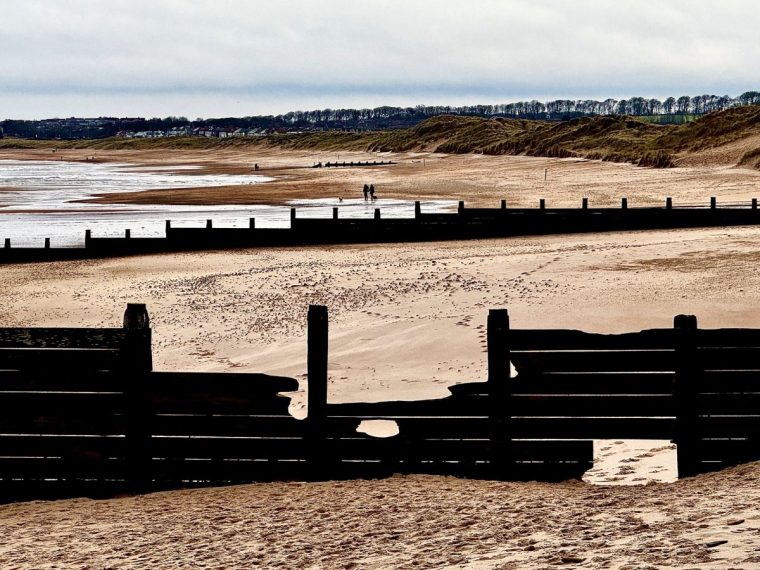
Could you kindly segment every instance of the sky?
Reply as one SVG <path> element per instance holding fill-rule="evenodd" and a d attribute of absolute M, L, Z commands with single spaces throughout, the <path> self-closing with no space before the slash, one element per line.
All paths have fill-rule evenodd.
<path fill-rule="evenodd" d="M 33 119 L 74 116 L 185 116 L 189 118 L 277 114 L 295 110 L 351 107 L 488 104 L 534 99 L 656 97 L 707 94 L 735 96 L 747 90 L 760 90 L 760 10 L 754 0 L 657 0 L 401 0 L 0 0 L 0 118 Z"/>

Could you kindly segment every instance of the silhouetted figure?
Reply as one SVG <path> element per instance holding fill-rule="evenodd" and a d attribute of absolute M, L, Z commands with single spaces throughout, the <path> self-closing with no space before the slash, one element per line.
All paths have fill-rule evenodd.
<path fill-rule="evenodd" d="M 364 184 L 363 188 L 363 192 L 364 200 L 366 201 L 368 198 L 370 190 L 369 186 L 366 184 Z"/>
<path fill-rule="evenodd" d="M 255 163 L 254 166 L 254 171 L 258 171 L 259 170 L 259 166 L 258 163 Z"/>
<path fill-rule="evenodd" d="M 376 199 L 375 194 L 375 190 L 374 185 L 370 185 L 369 188 L 369 194 L 372 201 L 373 201 Z"/>

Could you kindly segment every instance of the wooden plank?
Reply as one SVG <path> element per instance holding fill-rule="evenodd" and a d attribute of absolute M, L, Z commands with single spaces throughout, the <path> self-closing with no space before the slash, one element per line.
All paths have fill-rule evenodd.
<path fill-rule="evenodd" d="M 760 348 L 752 347 L 721 347 L 719 348 L 699 348 L 696 352 L 697 365 L 701 367 L 705 370 L 760 370 Z"/>
<path fill-rule="evenodd" d="M 520 463 L 513 465 L 510 474 L 510 480 L 559 482 L 574 479 L 580 479 L 586 471 L 593 467 L 593 461 L 577 461 L 579 462 L 527 463 Z"/>
<path fill-rule="evenodd" d="M 760 393 L 734 393 L 730 394 L 701 394 L 696 397 L 696 404 L 698 413 L 704 415 L 760 415 Z"/>
<path fill-rule="evenodd" d="M 674 372 L 543 372 L 533 373 L 525 372 L 510 380 L 510 388 L 514 393 L 525 394 L 671 394 L 673 387 Z M 457 384 L 448 388 L 454 397 L 487 396 L 486 382 L 471 382 L 466 384 Z"/>
<path fill-rule="evenodd" d="M 578 396 L 572 395 L 568 396 L 560 395 L 534 396 L 512 395 L 512 407 L 514 416 L 530 416 L 537 417 L 546 416 L 569 417 L 626 417 L 671 416 L 675 414 L 674 404 L 671 397 L 658 395 L 630 396 Z"/>
<path fill-rule="evenodd" d="M 524 416 L 555 416 L 570 417 L 591 416 L 595 417 L 670 416 L 675 415 L 670 395 L 513 395 L 512 400 L 513 417 Z M 360 420 L 371 419 L 401 419 L 409 417 L 439 417 L 443 418 L 470 417 L 486 417 L 485 397 L 472 396 L 467 398 L 446 398 L 439 400 L 430 400 L 403 402 L 389 402 L 350 404 L 329 404 L 328 409 L 328 417 L 353 417 Z"/>
<path fill-rule="evenodd" d="M 57 458 L 8 458 L 0 457 L 0 480 L 23 479 L 27 480 L 42 479 L 69 479 L 73 478 L 97 480 L 109 479 L 116 480 L 123 480 L 125 475 L 125 463 L 123 459 L 101 459 L 88 461 Z"/>
<path fill-rule="evenodd" d="M 453 419 L 441 418 L 405 418 L 397 420 L 400 437 L 427 438 L 453 438 L 457 437 L 464 438 L 487 439 L 490 435 L 490 426 L 488 418 L 457 418 Z"/>
<path fill-rule="evenodd" d="M 267 416 L 221 415 L 153 415 L 150 422 L 152 435 L 161 435 L 214 436 L 265 437 L 271 436 L 294 437 L 303 436 L 308 429 L 306 420 L 297 420 L 288 414 Z"/>
<path fill-rule="evenodd" d="M 17 434 L 94 435 L 120 435 L 125 433 L 126 425 L 124 415 L 112 413 L 96 409 L 88 411 L 85 415 L 72 415 L 67 410 L 48 411 L 47 415 L 28 410 L 21 414 L 9 412 L 0 413 L 0 434 Z"/>
<path fill-rule="evenodd" d="M 275 415 L 288 413 L 290 398 L 284 396 L 252 394 L 230 394 L 211 392 L 163 393 L 154 393 L 151 396 L 151 408 L 154 414 L 230 414 L 253 415 Z"/>
<path fill-rule="evenodd" d="M 126 336 L 124 329 L 120 328 L 0 328 L 0 348 L 108 348 L 119 349 Z"/>
<path fill-rule="evenodd" d="M 350 417 L 362 420 L 367 419 L 389 419 L 409 417 L 423 417 L 427 416 L 442 417 L 467 417 L 471 416 L 486 417 L 488 413 L 483 399 L 469 398 L 456 398 L 448 397 L 443 399 L 412 401 L 391 401 L 371 403 L 352 403 L 330 404 L 326 405 L 326 415 L 331 418 L 342 417 Z"/>
<path fill-rule="evenodd" d="M 532 438 L 583 439 L 672 439 L 674 432 L 674 419 L 670 418 L 513 418 L 513 437 Z"/>
<path fill-rule="evenodd" d="M 756 392 L 760 392 L 760 371 L 729 370 L 727 371 L 708 371 L 703 372 L 697 383 L 697 391 L 704 393 Z"/>
<path fill-rule="evenodd" d="M 71 479 L 61 480 L 39 479 L 40 480 L 18 479 L 16 480 L 0 480 L 0 503 L 36 500 L 49 500 L 78 497 L 76 498 L 86 497 L 96 499 L 109 498 L 125 492 L 124 482 L 119 480 L 101 479 L 96 481 Z"/>
<path fill-rule="evenodd" d="M 445 439 L 410 440 L 400 436 L 388 438 L 373 438 L 365 436 L 342 439 L 329 439 L 328 443 L 336 456 L 344 459 L 412 459 L 415 463 L 421 461 L 490 461 L 492 454 L 490 439 L 473 440 Z M 593 446 L 591 441 L 530 441 L 516 440 L 511 442 L 510 450 L 515 460 L 526 461 L 553 461 L 587 459 L 593 459 Z"/>
<path fill-rule="evenodd" d="M 282 460 L 214 460 L 210 459 L 189 461 L 183 460 L 154 459 L 151 463 L 151 471 L 155 480 L 154 485 L 158 487 L 186 486 L 196 484 L 223 484 L 295 479 L 306 480 L 311 477 L 305 460 L 292 461 Z"/>
<path fill-rule="evenodd" d="M 88 437 L 69 435 L 65 436 L 13 435 L 0 435 L 0 457 L 76 457 L 94 459 L 123 456 L 125 448 L 125 437 L 106 437 L 102 436 Z"/>
<path fill-rule="evenodd" d="M 98 371 L 74 369 L 66 369 L 64 370 L 0 370 L 0 392 L 57 392 L 61 391 L 74 392 L 122 392 L 129 379 L 113 371 Z"/>
<path fill-rule="evenodd" d="M 756 328 L 751 329 L 741 328 L 725 328 L 721 329 L 699 329 L 695 336 L 695 341 L 698 347 L 760 347 L 760 329 Z"/>
<path fill-rule="evenodd" d="M 760 441 L 757 437 L 753 439 L 703 439 L 699 441 L 697 452 L 701 461 L 723 461 L 731 463 L 738 463 L 760 460 Z"/>
<path fill-rule="evenodd" d="M 152 437 L 150 443 L 152 457 L 208 458 L 213 459 L 233 458 L 242 459 L 297 459 L 306 458 L 308 451 L 308 446 L 305 438 L 259 438 L 187 437 Z"/>
<path fill-rule="evenodd" d="M 85 417 L 92 412 L 99 414 L 106 412 L 113 413 L 122 413 L 124 409 L 124 398 L 121 394 L 107 393 L 15 393 L 5 392 L 0 399 L 0 415 L 6 415 L 15 417 L 58 416 L 64 414 L 73 417 Z"/>
<path fill-rule="evenodd" d="M 670 395 L 675 374 L 671 372 L 653 372 L 631 373 L 608 372 L 590 373 L 562 372 L 560 373 L 540 373 L 536 374 L 524 373 L 512 380 L 511 389 L 514 394 L 552 394 L 641 395 L 649 394 Z"/>
<path fill-rule="evenodd" d="M 513 350 L 511 354 L 511 360 L 517 370 L 518 374 L 545 372 L 636 372 L 673 371 L 675 367 L 674 350 L 618 350 L 590 351 L 582 350 L 522 352 Z"/>
<path fill-rule="evenodd" d="M 53 371 L 69 369 L 92 370 L 113 370 L 121 365 L 120 353 L 116 350 L 110 349 L 90 349 L 46 348 L 42 349 L 34 348 L 0 348 L 0 370 L 49 370 Z"/>
<path fill-rule="evenodd" d="M 756 437 L 760 432 L 760 412 L 756 415 L 713 416 L 701 416 L 697 424 L 699 436 L 710 438 L 747 438 Z"/>
<path fill-rule="evenodd" d="M 510 329 L 510 346 L 513 351 L 540 350 L 620 350 L 673 348 L 674 344 L 673 329 L 651 329 L 633 333 L 613 334 L 607 334 L 589 333 L 577 330 L 557 329 Z"/>
<path fill-rule="evenodd" d="M 531 439 L 672 439 L 674 419 L 669 418 L 513 418 L 512 437 Z M 408 418 L 397 421 L 401 437 L 438 438 L 456 437 L 469 438 L 488 438 L 488 425 L 486 419 L 450 419 Z"/>
<path fill-rule="evenodd" d="M 299 385 L 297 379 L 284 377 L 253 373 L 212 373 L 178 372 L 152 372 L 150 376 L 150 385 L 156 394 L 162 394 L 196 392 L 235 394 L 275 394 L 279 392 L 290 392 L 298 390 Z"/>

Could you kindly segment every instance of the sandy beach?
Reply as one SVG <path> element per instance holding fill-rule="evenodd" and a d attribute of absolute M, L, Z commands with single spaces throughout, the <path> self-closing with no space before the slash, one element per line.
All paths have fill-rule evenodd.
<path fill-rule="evenodd" d="M 255 162 L 261 167 L 257 174 L 274 177 L 275 181 L 262 185 L 148 191 L 133 193 L 110 194 L 97 200 L 104 203 L 123 203 L 196 205 L 243 204 L 281 204 L 293 199 L 314 198 L 360 197 L 363 184 L 374 183 L 379 197 L 411 200 L 460 199 L 472 206 L 496 207 L 503 198 L 512 206 L 534 207 L 540 198 L 546 198 L 548 207 L 578 207 L 582 197 L 588 197 L 592 206 L 620 205 L 620 197 L 628 197 L 630 207 L 663 204 L 666 197 L 672 197 L 675 204 L 708 204 L 710 196 L 717 196 L 721 203 L 748 202 L 758 193 L 760 170 L 734 167 L 735 152 L 716 157 L 714 153 L 691 154 L 681 167 L 665 169 L 642 168 L 630 164 L 578 159 L 562 159 L 516 156 L 452 155 L 428 152 L 390 153 L 292 151 L 260 145 L 241 149 L 197 150 L 97 151 L 95 155 L 98 162 L 112 162 L 151 167 L 196 166 L 195 174 L 251 174 Z M 27 160 L 83 160 L 94 153 L 90 150 L 69 150 L 53 153 L 49 150 L 0 150 L 0 159 Z M 334 168 L 312 168 L 318 162 L 336 161 L 337 157 L 342 161 L 392 160 L 395 164 L 375 167 Z"/>
<path fill-rule="evenodd" d="M 508 308 L 514 328 L 567 327 L 608 333 L 671 326 L 676 313 L 697 314 L 701 327 L 758 327 L 753 309 L 760 305 L 759 228 L 748 227 L 590 235 L 554 236 L 463 242 L 227 251 L 4 267 L 0 275 L 0 326 L 119 326 L 126 302 L 147 302 L 153 325 L 156 370 L 258 371 L 297 377 L 302 385 L 290 404 L 293 415 L 303 416 L 306 360 L 305 317 L 309 303 L 326 304 L 330 310 L 330 399 L 337 402 L 443 397 L 453 383 L 483 379 L 485 372 L 484 333 L 488 308 Z M 312 568 L 541 568 L 554 566 L 598 568 L 750 568 L 760 565 L 758 489 L 760 467 L 752 465 L 672 483 L 674 454 L 666 442 L 650 442 L 638 449 L 631 441 L 599 443 L 596 465 L 585 481 L 556 484 L 486 482 L 430 477 L 399 477 L 378 481 L 267 484 L 165 493 L 100 501 L 81 499 L 0 506 L 0 527 L 6 538 L 0 552 L 3 568 L 103 567 L 130 568 L 143 566 L 224 568 L 233 566 Z M 759 190 L 757 171 L 709 167 L 652 170 L 617 164 L 504 157 L 430 156 L 425 161 L 372 170 L 379 191 L 397 183 L 399 195 L 457 197 L 460 186 L 468 202 L 490 204 L 501 198 L 528 203 L 540 195 L 553 196 L 560 205 L 578 203 L 582 194 L 613 204 L 622 194 L 638 205 L 673 195 L 675 201 L 747 200 Z M 309 171 L 301 181 L 282 176 L 275 184 L 304 184 L 318 193 L 342 178 L 352 188 L 367 171 Z M 551 195 L 542 179 L 545 166 L 554 187 Z M 446 180 L 462 166 L 462 178 Z M 287 153 L 281 165 L 295 158 Z"/>

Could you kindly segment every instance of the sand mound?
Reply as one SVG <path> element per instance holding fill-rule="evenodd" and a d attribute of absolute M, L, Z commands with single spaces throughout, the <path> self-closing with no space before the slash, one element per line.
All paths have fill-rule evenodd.
<path fill-rule="evenodd" d="M 760 531 L 760 464 L 753 464 L 672 484 L 640 487 L 596 487 L 578 483 L 551 484 L 478 481 L 426 476 L 397 476 L 386 480 L 313 483 L 278 483 L 160 493 L 102 501 L 76 500 L 14 504 L 0 507 L 0 528 L 5 539 L 0 554 L 4 568 L 108 567 L 215 568 L 245 567 L 330 568 L 539 568 L 554 566 L 613 568 L 755 567 L 760 561 L 757 548 Z"/>

